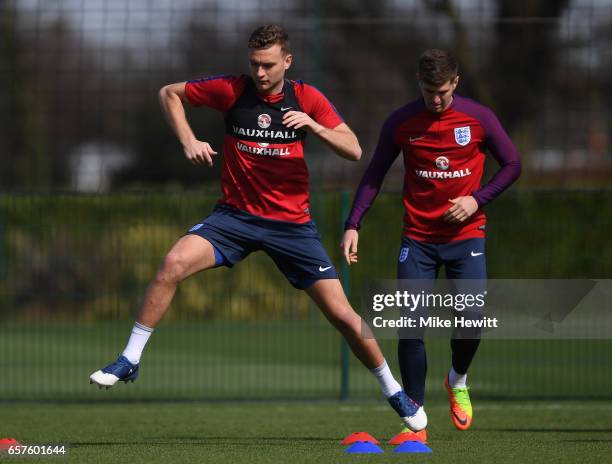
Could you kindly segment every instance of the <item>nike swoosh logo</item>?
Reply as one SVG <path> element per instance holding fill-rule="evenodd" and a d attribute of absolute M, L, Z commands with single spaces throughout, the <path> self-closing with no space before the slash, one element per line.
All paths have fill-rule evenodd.
<path fill-rule="evenodd" d="M 320 272 L 324 272 L 332 267 L 332 266 L 325 267 L 319 266 L 319 270 Z"/>
<path fill-rule="evenodd" d="M 294 107 L 281 107 L 281 111 L 283 112 L 293 108 Z"/>
<path fill-rule="evenodd" d="M 425 138 L 425 136 L 421 136 L 419 137 L 409 137 L 409 142 L 412 143 L 414 142 Z"/>
<path fill-rule="evenodd" d="M 453 410 L 452 413 L 454 417 L 455 417 L 458 422 L 462 425 L 466 425 L 467 423 L 467 418 L 463 419 L 462 419 L 458 416 L 457 415 Z"/>
<path fill-rule="evenodd" d="M 476 257 L 484 254 L 485 253 L 481 252 L 476 253 L 472 251 L 471 254 L 472 257 Z"/>

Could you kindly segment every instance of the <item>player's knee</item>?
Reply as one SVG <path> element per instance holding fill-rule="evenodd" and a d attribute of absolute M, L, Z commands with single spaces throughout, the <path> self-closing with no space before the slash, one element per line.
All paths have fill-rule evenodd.
<path fill-rule="evenodd" d="M 186 262 L 182 256 L 176 253 L 169 253 L 165 258 L 156 276 L 156 280 L 161 283 L 179 283 L 184 277 L 185 272 L 187 268 Z"/>

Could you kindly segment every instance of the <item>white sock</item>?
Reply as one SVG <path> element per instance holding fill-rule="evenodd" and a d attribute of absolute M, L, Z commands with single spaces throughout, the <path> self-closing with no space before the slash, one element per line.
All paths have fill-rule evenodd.
<path fill-rule="evenodd" d="M 150 335 L 153 333 L 154 329 L 148 327 L 136 322 L 133 327 L 132 332 L 127 345 L 122 354 L 125 357 L 133 364 L 138 364 L 140 360 L 142 353 Z"/>
<path fill-rule="evenodd" d="M 379 382 L 383 393 L 386 398 L 390 397 L 402 390 L 401 385 L 396 381 L 387 364 L 386 360 L 384 360 L 382 365 L 378 367 L 370 370 L 372 372 Z"/>
<path fill-rule="evenodd" d="M 453 388 L 465 388 L 466 386 L 467 374 L 458 374 L 451 366 L 448 376 L 449 385 Z"/>

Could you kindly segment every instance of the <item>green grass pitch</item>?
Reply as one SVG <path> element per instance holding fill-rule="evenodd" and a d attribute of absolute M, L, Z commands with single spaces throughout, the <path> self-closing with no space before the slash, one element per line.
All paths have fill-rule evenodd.
<path fill-rule="evenodd" d="M 316 323 L 228 324 L 215 323 L 163 324 L 144 355 L 139 381 L 102 392 L 88 383 L 88 374 L 115 358 L 129 332 L 130 323 L 31 326 L 7 325 L 0 327 L 0 437 L 14 437 L 26 444 L 71 443 L 70 455 L 52 462 L 105 463 L 172 463 L 199 462 L 218 463 L 439 462 L 443 463 L 532 462 L 610 462 L 612 451 L 611 340 L 484 341 L 469 375 L 476 420 L 467 434 L 453 429 L 442 382 L 449 360 L 448 340 L 428 341 L 429 369 L 427 392 L 431 456 L 395 455 L 391 446 L 383 444 L 383 455 L 347 455 L 339 440 L 353 431 L 367 431 L 383 442 L 399 431 L 399 420 L 382 398 L 375 381 L 353 358 L 350 364 L 350 402 L 337 402 L 340 389 L 340 337 L 328 325 Z M 396 374 L 395 340 L 381 341 L 389 363 Z M 26 459 L 3 456 L 1 462 L 45 462 L 43 458 Z"/>
<path fill-rule="evenodd" d="M 608 462 L 612 451 L 612 404 L 600 402 L 487 402 L 476 403 L 474 427 L 469 432 L 458 432 L 451 424 L 445 404 L 437 402 L 429 407 L 429 445 L 434 453 L 430 455 L 395 454 L 391 445 L 382 444 L 383 455 L 348 455 L 339 441 L 351 431 L 367 431 L 382 441 L 398 432 L 398 421 L 393 412 L 382 403 L 298 402 L 188 403 L 52 404 L 1 404 L 1 432 L 17 437 L 24 443 L 71 443 L 68 457 L 53 458 L 55 462 L 101 463 L 114 462 L 137 463 L 235 463 L 424 462 L 440 463 L 527 462 Z M 10 462 L 41 462 L 41 458 L 27 459 L 5 457 L 0 460 Z"/>

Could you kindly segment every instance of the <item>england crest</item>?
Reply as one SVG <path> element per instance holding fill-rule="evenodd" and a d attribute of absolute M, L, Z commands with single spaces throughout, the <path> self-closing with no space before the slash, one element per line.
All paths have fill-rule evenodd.
<path fill-rule="evenodd" d="M 470 126 L 465 126 L 467 127 L 462 127 L 454 128 L 455 141 L 458 145 L 463 146 L 467 145 L 471 140 L 471 135 Z"/>

